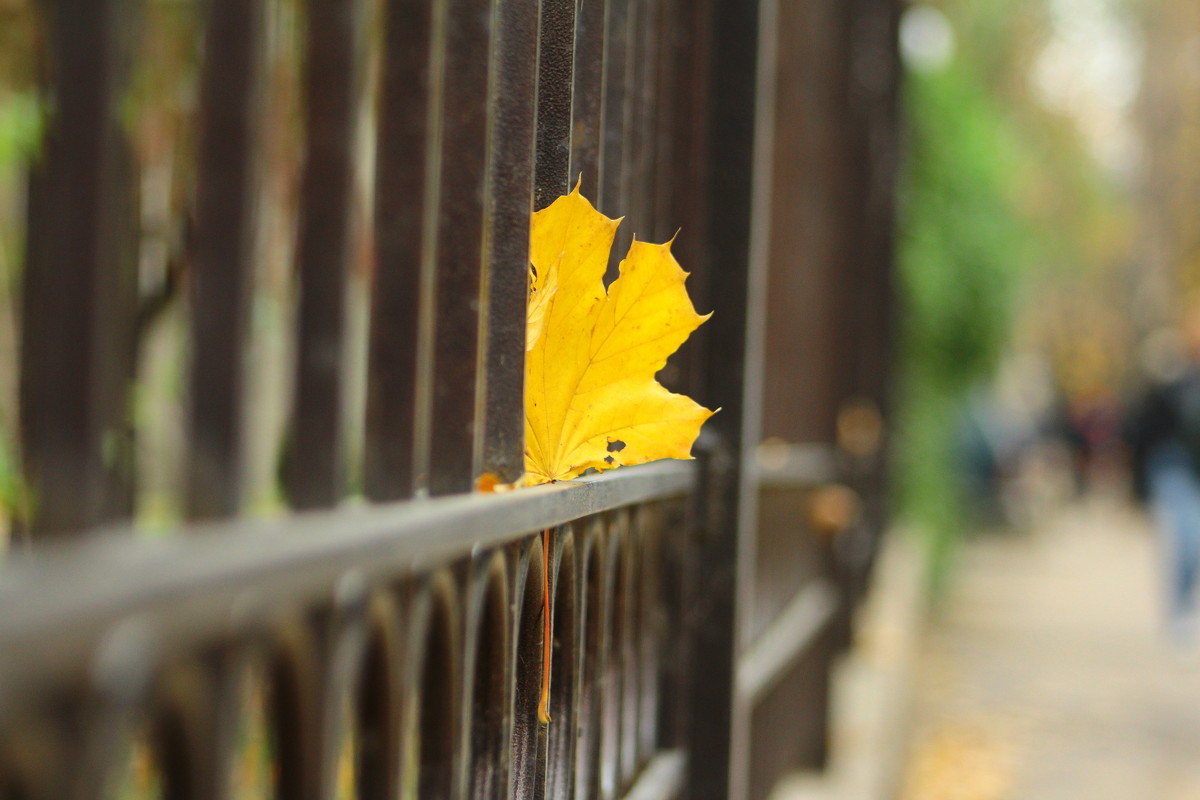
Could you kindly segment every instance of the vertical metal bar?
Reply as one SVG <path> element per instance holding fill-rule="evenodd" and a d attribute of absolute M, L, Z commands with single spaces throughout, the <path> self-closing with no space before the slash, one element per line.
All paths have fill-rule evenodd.
<path fill-rule="evenodd" d="M 436 251 L 435 335 L 432 353 L 432 401 L 430 412 L 429 492 L 436 495 L 471 490 L 479 461 L 475 459 L 480 307 L 483 258 L 485 170 L 488 151 L 488 88 L 492 17 L 491 0 L 448 0 L 442 97 L 441 156 Z"/>
<path fill-rule="evenodd" d="M 572 532 L 564 528 L 557 531 L 554 537 L 557 553 L 553 560 L 551 584 L 553 631 L 552 637 L 553 659 L 551 670 L 551 694 L 550 711 L 552 719 L 548 732 L 546 796 L 552 798 L 570 798 L 574 790 L 578 741 L 578 688 L 576 667 L 582 634 L 579 625 L 580 588 L 576 571 L 577 541 Z"/>
<path fill-rule="evenodd" d="M 741 0 L 711 0 L 710 58 L 706 75 L 709 85 L 706 123 L 712 150 L 706 169 L 707 210 L 705 258 L 695 269 L 706 273 L 714 315 L 709 325 L 700 398 L 731 413 L 711 427 L 709 490 L 697 566 L 706 581 L 702 619 L 693 637 L 692 660 L 706 665 L 693 677 L 690 706 L 696 711 L 689 727 L 689 767 L 687 796 L 694 798 L 743 798 L 745 775 L 744 725 L 734 706 L 735 663 L 738 650 L 739 594 L 752 537 L 755 485 L 742 468 L 747 446 L 756 440 L 758 420 L 757 371 L 761 366 L 761 343 L 753 331 L 762 314 L 759 268 L 751 253 L 755 205 L 763 201 L 756 189 L 757 116 L 759 112 L 759 7 Z"/>
<path fill-rule="evenodd" d="M 571 151 L 572 86 L 574 62 L 576 0 L 542 0 L 538 49 L 538 74 L 534 203 L 535 209 L 541 209 L 569 190 L 569 170 Z"/>
<path fill-rule="evenodd" d="M 681 748 L 684 741 L 688 722 L 687 691 L 689 672 L 687 648 L 690 610 L 685 589 L 688 585 L 691 571 L 690 557 L 694 546 L 694 503 L 681 501 L 665 503 L 663 533 L 660 543 L 659 583 L 662 616 L 655 645 L 659 652 L 657 731 L 656 745 L 665 748 Z M 687 513 L 690 506 L 693 514 Z"/>
<path fill-rule="evenodd" d="M 898 41 L 899 4 L 892 0 L 859 0 L 852 38 L 852 109 L 859 117 L 858 158 L 865 165 L 860 191 L 860 222 L 854 240 L 857 245 L 856 260 L 862 272 L 856 296 L 857 328 L 860 332 L 854 397 L 871 404 L 886 420 L 890 411 L 895 303 L 893 279 L 895 179 L 899 160 L 897 133 L 899 64 Z M 887 515 L 885 490 L 887 449 L 886 434 L 874 453 L 863 454 L 858 488 L 865 504 L 862 522 L 854 532 L 861 541 L 850 564 L 850 602 L 854 602 L 865 590 L 879 538 L 883 533 Z"/>
<path fill-rule="evenodd" d="M 640 53 L 641 31 L 648 0 L 628 0 L 629 6 L 626 18 L 625 39 L 624 95 L 621 115 L 623 156 L 621 168 L 618 201 L 624 215 L 628 215 L 635 226 L 640 220 L 632 213 L 635 202 L 633 197 L 635 178 L 640 150 L 641 99 L 642 87 L 639 82 L 644 65 Z M 619 241 L 615 248 L 623 256 L 632 237 L 632 230 L 622 230 L 618 237 Z M 632 224 L 624 228 L 633 228 Z"/>
<path fill-rule="evenodd" d="M 364 489 L 368 498 L 381 501 L 410 497 L 415 489 L 414 460 L 416 429 L 417 358 L 424 204 L 427 192 L 427 162 L 430 157 L 429 122 L 432 86 L 431 64 L 432 0 L 390 0 L 385 9 L 384 47 L 376 141 L 375 210 L 376 271 L 372 296 L 365 440 Z"/>
<path fill-rule="evenodd" d="M 641 97 L 644 88 L 640 82 L 644 68 L 640 49 L 642 28 L 649 0 L 626 0 L 623 30 L 614 32 L 625 44 L 621 50 L 624 62 L 621 75 L 620 105 L 612 121 L 619 126 L 621 158 L 614 181 L 610 215 L 624 217 L 626 221 L 620 227 L 615 235 L 606 278 L 610 281 L 618 276 L 620 260 L 624 258 L 636 233 L 641 233 L 643 239 L 647 238 L 640 213 L 641 200 L 636 189 L 642 146 L 641 126 L 643 122 Z"/>
<path fill-rule="evenodd" d="M 187 502 L 189 515 L 197 519 L 234 514 L 240 508 L 241 496 L 243 425 L 243 349 L 250 305 L 255 194 L 255 132 L 258 115 L 263 9 L 260 0 L 213 0 L 208 5 L 203 68 L 200 81 L 200 114 L 194 271 L 191 284 L 191 346 L 188 485 Z"/>
<path fill-rule="evenodd" d="M 623 121 L 623 159 L 619 198 L 620 214 L 627 219 L 615 236 L 613 258 L 618 261 L 626 255 L 635 234 L 640 234 L 642 239 L 648 238 L 641 210 L 645 198 L 641 195 L 640 182 L 644 160 L 645 91 L 646 55 L 642 49 L 649 8 L 649 0 L 629 0 L 630 4 L 628 16 L 625 81 L 625 97 Z"/>
<path fill-rule="evenodd" d="M 405 756 L 416 755 L 417 763 L 404 765 L 414 770 L 401 778 L 405 786 L 416 786 L 415 796 L 422 798 L 462 798 L 460 732 L 458 728 L 462 662 L 461 623 L 458 616 L 459 598 L 454 580 L 443 574 L 433 578 L 431 613 L 422 627 L 422 651 L 410 656 L 420 670 L 418 681 L 405 685 L 413 687 L 406 693 L 405 701 L 415 706 L 416 714 L 410 714 L 407 719 L 418 722 L 419 729 L 406 731 L 409 736 Z M 419 737 L 415 743 L 411 738 L 414 734 Z"/>
<path fill-rule="evenodd" d="M 862 323 L 859 327 L 865 338 L 859 363 L 858 386 L 860 393 L 886 409 L 889 389 L 894 302 L 892 279 L 892 255 L 894 251 L 895 207 L 895 185 L 899 162 L 899 144 L 897 136 L 899 64 L 898 41 L 899 4 L 894 0 L 859 0 L 860 13 L 854 45 L 855 81 L 861 104 L 862 124 L 861 155 L 868 168 L 862 189 L 863 218 L 859 238 L 865 281 L 859 300 Z"/>
<path fill-rule="evenodd" d="M 858 393 L 858 370 L 864 335 L 859 323 L 859 313 L 862 308 L 859 285 L 865 266 L 862 262 L 862 241 L 866 195 L 870 169 L 867 141 L 865 98 L 860 81 L 865 66 L 857 59 L 862 45 L 857 41 L 863 3 L 833 3 L 832 28 L 828 34 L 837 53 L 836 89 L 837 104 L 834 111 L 835 138 L 831 145 L 834 158 L 842 164 L 842 171 L 838 178 L 841 200 L 836 223 L 841 234 L 835 256 L 836 280 L 833 288 L 837 317 L 835 348 L 836 414 Z"/>
<path fill-rule="evenodd" d="M 601 613 L 603 617 L 601 639 L 603 650 L 600 678 L 602 689 L 600 695 L 601 711 L 598 779 L 600 800 L 613 800 L 620 796 L 620 746 L 622 695 L 624 616 L 623 608 L 626 600 L 625 583 L 626 572 L 623 563 L 623 543 L 619 521 L 615 514 L 610 514 L 604 522 L 607 532 L 605 540 L 607 572 L 604 576 Z"/>
<path fill-rule="evenodd" d="M 619 532 L 622 542 L 618 560 L 620 600 L 616 607 L 621 617 L 618 627 L 620 638 L 616 645 L 620 649 L 619 698 L 619 780 L 622 789 L 631 784 L 640 766 L 638 758 L 638 715 L 640 706 L 639 663 L 640 616 L 638 611 L 642 603 L 640 573 L 642 565 L 638 549 L 639 542 L 635 531 L 631 531 L 631 515 L 629 509 L 623 509 L 619 514 Z"/>
<path fill-rule="evenodd" d="M 764 389 L 764 434 L 795 442 L 835 442 L 837 408 L 844 398 L 844 375 L 851 362 L 841 343 L 845 337 L 855 335 L 854 326 L 844 315 L 844 304 L 859 290 L 845 275 L 854 265 L 845 261 L 847 243 L 846 222 L 850 169 L 846 159 L 842 85 L 847 68 L 844 38 L 839 32 L 843 3 L 833 0 L 801 4 L 783 4 L 780 17 L 781 52 L 778 131 L 786 131 L 793 144 L 780 154 L 774 184 L 774 215 L 771 238 L 770 305 L 766 316 L 769 341 L 810 344 L 768 348 L 768 370 L 775 378 Z"/>
<path fill-rule="evenodd" d="M 401 628 L 394 598 L 375 600 L 374 623 L 363 666 L 362 682 L 356 704 L 357 726 L 361 736 L 356 759 L 359 797 L 394 797 L 399 794 L 400 772 L 396 754 L 400 751 L 400 735 L 402 710 L 399 700 L 403 691 L 397 678 L 401 658 L 399 643 Z"/>
<path fill-rule="evenodd" d="M 603 125 L 601 149 L 600 184 L 597 188 L 597 208 L 602 212 L 613 217 L 622 215 L 620 194 L 624 159 L 624 117 L 626 105 L 626 69 L 628 57 L 628 31 L 631 0 L 607 0 L 605 10 L 604 84 L 602 117 Z"/>
<path fill-rule="evenodd" d="M 627 160 L 625 199 L 625 213 L 629 214 L 632 223 L 626 233 L 631 241 L 635 235 L 643 241 L 654 239 L 653 227 L 654 193 L 652 165 L 654 158 L 655 133 L 658 121 L 655 108 L 657 68 L 656 32 L 661 9 L 661 3 L 635 0 L 629 35 L 631 46 L 630 50 L 628 102 L 629 108 L 626 136 Z M 621 255 L 627 250 L 627 243 L 622 242 Z"/>
<path fill-rule="evenodd" d="M 576 752 L 575 797 L 581 800 L 599 799 L 601 743 L 604 721 L 605 704 L 603 699 L 607 652 L 605 642 L 607 566 L 600 518 L 593 517 L 585 522 L 589 528 L 581 576 L 581 651 L 575 667 L 579 672 L 578 716 L 579 728 Z"/>
<path fill-rule="evenodd" d="M 773 209 L 768 216 L 769 240 L 768 300 L 765 315 L 767 372 L 773 376 L 763 391 L 763 434 L 791 442 L 834 441 L 839 389 L 835 371 L 846 356 L 835 348 L 839 327 L 851 327 L 837 316 L 843 284 L 854 285 L 846 276 L 849 266 L 835 260 L 843 228 L 844 160 L 838 155 L 844 142 L 836 115 L 837 76 L 844 46 L 832 22 L 841 0 L 823 0 L 804 4 L 782 4 L 776 26 L 779 52 L 774 100 L 779 106 L 772 133 L 790 145 L 779 149 L 770 181 Z M 755 558 L 755 621 L 748 627 L 753 636 L 762 631 L 803 581 L 829 570 L 823 547 L 796 512 L 806 501 L 802 492 L 764 491 L 757 529 L 759 551 Z M 802 736 L 814 740 L 824 735 L 823 722 L 806 719 L 803 726 L 795 726 L 790 740 L 779 741 L 777 730 L 762 720 L 778 719 L 781 705 L 794 715 L 801 704 L 816 708 L 824 666 L 808 664 L 801 677 L 785 682 L 792 695 L 777 689 L 764 706 L 746 710 L 751 720 L 751 793 L 770 787 L 780 769 L 796 765 Z M 762 774 L 773 764 L 776 774 Z M 829 650 L 824 647 L 811 661 Z"/>
<path fill-rule="evenodd" d="M 657 190 L 654 196 L 654 241 L 664 241 L 678 230 L 682 221 L 673 218 L 674 212 L 672 187 L 675 150 L 679 143 L 675 142 L 677 102 L 673 102 L 683 78 L 676 73 L 675 40 L 683 35 L 681 28 L 685 13 L 676 0 L 663 0 L 656 32 L 657 74 L 656 86 L 657 96 L 653 109 L 656 116 L 655 156 L 651 169 Z"/>
<path fill-rule="evenodd" d="M 659 222 L 656 218 L 657 200 L 661 190 L 656 180 L 657 175 L 655 167 L 659 157 L 658 146 L 659 141 L 658 132 L 664 120 L 658 109 L 662 95 L 659 83 L 661 77 L 659 72 L 661 32 L 665 10 L 662 2 L 654 2 L 647 7 L 647 16 L 642 33 L 643 49 L 641 57 L 644 61 L 642 111 L 644 123 L 641 133 L 642 141 L 642 159 L 640 165 L 641 219 L 640 234 L 643 239 L 656 241 Z"/>
<path fill-rule="evenodd" d="M 518 548 L 521 565 L 513 594 L 521 599 L 514 609 L 516 629 L 513 634 L 514 647 L 512 653 L 515 682 L 513 689 L 510 797 L 522 800 L 542 800 L 545 796 L 547 739 L 546 726 L 539 723 L 537 713 L 542 677 L 542 621 L 541 612 L 543 599 L 542 536 L 535 536 Z"/>
<path fill-rule="evenodd" d="M 360 58 L 361 0 L 308 0 L 305 117 L 307 147 L 302 176 L 297 252 L 300 292 L 297 332 L 297 355 L 289 461 L 284 479 L 289 500 L 299 509 L 334 505 L 344 490 L 345 471 L 343 394 L 346 357 L 344 351 L 346 291 L 351 245 L 357 81 Z"/>
<path fill-rule="evenodd" d="M 106 509 L 106 451 L 119 442 L 116 424 L 124 420 L 126 390 L 132 371 L 133 310 L 129 292 L 136 290 L 136 261 L 131 159 L 119 119 L 128 33 L 123 0 L 98 0 L 92 3 L 51 6 L 48 11 L 52 52 L 47 90 L 54 101 L 45 136 L 43 160 L 31 174 L 26 262 L 23 287 L 20 422 L 25 474 L 35 505 L 31 528 L 40 535 L 57 535 L 83 529 L 115 511 L 128 514 L 127 503 Z"/>
<path fill-rule="evenodd" d="M 689 282 L 689 291 L 697 308 L 707 311 L 712 308 L 707 277 L 697 269 L 707 263 L 706 226 L 708 198 L 703 167 L 710 162 L 710 143 L 705 123 L 709 89 L 705 75 L 711 55 L 711 9 L 708 3 L 678 2 L 668 56 L 673 77 L 668 101 L 672 106 L 672 122 L 668 133 L 672 140 L 668 167 L 670 180 L 661 187 L 669 210 L 664 216 L 681 231 L 673 246 L 673 254 L 693 275 Z M 680 372 L 676 385 L 694 395 L 703 389 L 703 362 L 709 326 L 704 324 L 682 347 L 673 359 Z"/>
<path fill-rule="evenodd" d="M 507 578 L 509 572 L 505 559 L 494 552 L 483 552 L 474 557 L 467 591 L 466 634 L 464 641 L 464 697 L 460 735 L 464 754 L 462 786 L 470 800 L 490 800 L 507 797 L 508 792 L 511 738 L 511 691 L 514 677 L 510 671 L 510 599 Z"/>
<path fill-rule="evenodd" d="M 636 223 L 629 215 L 627 187 L 630 154 L 627 134 L 631 115 L 630 64 L 634 48 L 629 28 L 635 22 L 636 0 L 606 0 L 604 83 L 602 120 L 603 124 L 600 171 L 600 184 L 597 194 L 597 208 L 610 217 L 626 219 L 615 234 L 605 279 L 609 283 L 617 277 L 620 260 L 627 252 L 631 235 L 630 228 Z"/>
<path fill-rule="evenodd" d="M 485 217 L 483 294 L 484 302 L 483 343 L 482 444 L 475 449 L 483 459 L 476 472 L 492 472 L 505 482 L 514 481 L 524 473 L 524 406 L 523 401 L 529 230 L 531 208 L 538 22 L 537 6 L 525 0 L 498 0 L 494 38 L 489 123 L 490 156 Z"/>
<path fill-rule="evenodd" d="M 640 556 L 642 560 L 641 600 L 638 610 L 640 617 L 639 665 L 640 677 L 640 704 L 638 742 L 639 758 L 643 763 L 651 757 L 658 743 L 660 722 L 659 715 L 662 699 L 659 689 L 659 679 L 662 671 L 661 648 L 665 632 L 663 628 L 664 612 L 661 589 L 661 543 L 663 535 L 661 509 L 642 508 L 640 524 Z"/>
<path fill-rule="evenodd" d="M 575 50 L 571 121 L 571 154 L 568 180 L 581 178 L 585 195 L 596 197 L 599 190 L 601 149 L 603 135 L 604 65 L 606 0 L 580 0 L 576 13 Z"/>

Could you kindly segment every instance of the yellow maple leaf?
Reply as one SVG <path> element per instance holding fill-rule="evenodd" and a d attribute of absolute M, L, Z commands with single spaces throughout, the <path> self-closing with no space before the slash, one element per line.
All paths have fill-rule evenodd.
<path fill-rule="evenodd" d="M 579 186 L 533 216 L 531 231 L 531 278 L 526 365 L 526 483 L 537 484 L 574 478 L 589 468 L 599 471 L 666 458 L 686 459 L 704 421 L 714 413 L 685 396 L 669 392 L 654 379 L 670 356 L 709 315 L 697 315 L 684 286 L 686 275 L 670 252 L 670 242 L 660 245 L 634 241 L 620 267 L 620 275 L 606 291 L 602 283 L 618 222 L 601 214 L 581 195 Z"/>

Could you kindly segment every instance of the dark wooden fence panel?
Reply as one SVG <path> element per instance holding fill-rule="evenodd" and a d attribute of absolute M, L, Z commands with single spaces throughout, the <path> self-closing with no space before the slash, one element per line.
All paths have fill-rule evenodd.
<path fill-rule="evenodd" d="M 13 556 L 0 570 L 0 797 L 229 798 L 763 798 L 786 771 L 824 759 L 829 676 L 883 521 L 880 447 L 856 448 L 886 405 L 892 299 L 889 280 L 896 81 L 894 0 L 805 5 L 737 0 L 379 0 L 307 0 L 293 29 L 288 4 L 218 0 L 198 5 L 194 155 L 183 144 L 188 312 L 185 533 L 157 543 L 140 540 L 134 527 Z M 138 152 L 121 120 L 135 0 L 86 4 L 50 4 L 46 91 L 56 104 L 30 190 L 22 359 L 22 444 L 37 533 L 72 534 L 131 516 L 137 489 L 125 395 L 136 376 Z M 609 276 L 633 238 L 674 241 L 698 309 L 715 313 L 661 377 L 719 412 L 705 428 L 693 461 L 647 465 L 561 485 L 487 494 L 470 491 L 484 471 L 511 482 L 523 472 L 523 389 L 529 217 L 579 180 L 604 214 L 623 217 Z M 277 455 L 285 504 L 273 522 L 245 519 L 247 442 L 269 427 L 245 389 L 262 301 L 263 211 L 289 228 L 274 256 L 292 266 L 293 325 L 287 430 Z M 268 54 L 296 81 L 296 118 L 261 107 Z M 869 511 L 833 527 L 810 514 L 815 498 L 847 485 Z M 358 268 L 368 271 L 369 319 L 349 303 Z M 546 607 L 553 627 L 549 676 L 542 675 Z M 840 555 L 853 534 L 866 558 L 849 566 Z M 549 678 L 549 726 L 536 718 L 544 677 Z M 366 354 L 356 354 L 353 330 L 367 329 Z M 364 423 L 361 454 L 347 433 Z M 359 491 L 368 503 L 336 508 Z"/>

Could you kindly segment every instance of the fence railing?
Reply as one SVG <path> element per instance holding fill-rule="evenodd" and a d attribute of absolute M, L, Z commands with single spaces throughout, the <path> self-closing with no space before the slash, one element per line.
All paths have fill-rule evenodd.
<path fill-rule="evenodd" d="M 21 303 L 20 446 L 26 497 L 0 577 L 0 798 L 765 798 L 784 772 L 824 762 L 829 673 L 884 523 L 882 480 L 890 338 L 891 182 L 896 160 L 895 0 L 833 0 L 796 4 L 734 0 L 98 0 L 37 5 L 28 54 L 42 61 L 43 146 L 29 167 Z M 655 463 L 557 485 L 491 494 L 471 491 L 483 471 L 511 481 L 523 472 L 523 388 L 529 216 L 580 179 L 603 213 L 625 217 L 613 253 L 622 254 L 632 237 L 674 243 L 698 309 L 715 313 L 659 377 L 720 412 L 706 425 L 692 462 Z M 552 622 L 549 725 L 538 722 L 546 607 Z M 167 518 L 172 535 L 145 536 Z"/>
<path fill-rule="evenodd" d="M 341 780 L 358 785 L 358 796 L 393 797 L 412 780 L 429 796 L 505 797 L 509 782 L 522 796 L 544 781 L 551 796 L 615 796 L 632 786 L 649 763 L 666 759 L 653 775 L 678 789 L 684 776 L 675 749 L 660 747 L 660 675 L 665 658 L 678 659 L 682 629 L 680 581 L 686 542 L 678 539 L 697 474 L 692 465 L 679 463 L 633 469 L 601 478 L 496 496 L 470 495 L 336 512 L 313 512 L 273 524 L 215 523 L 193 536 L 149 544 L 113 534 L 10 566 L 1 589 L 0 637 L 7 648 L 0 679 L 8 774 L 34 796 L 99 796 L 123 743 L 143 737 L 169 796 L 326 797 Z M 555 627 L 550 726 L 537 724 L 542 664 L 542 538 L 526 533 L 552 529 L 549 582 Z M 255 772 L 255 757 L 276 765 L 248 788 L 219 781 Z M 62 727 L 47 726 L 50 710 Z"/>

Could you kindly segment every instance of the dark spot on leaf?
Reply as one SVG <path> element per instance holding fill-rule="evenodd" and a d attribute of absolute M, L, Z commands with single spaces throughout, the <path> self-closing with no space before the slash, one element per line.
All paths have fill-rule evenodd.
<path fill-rule="evenodd" d="M 605 457 L 604 461 L 609 464 L 613 464 L 615 460 L 613 456 L 610 455 Z"/>
<path fill-rule="evenodd" d="M 626 444 L 620 440 L 610 440 L 607 445 L 607 452 L 620 452 L 625 448 Z"/>

